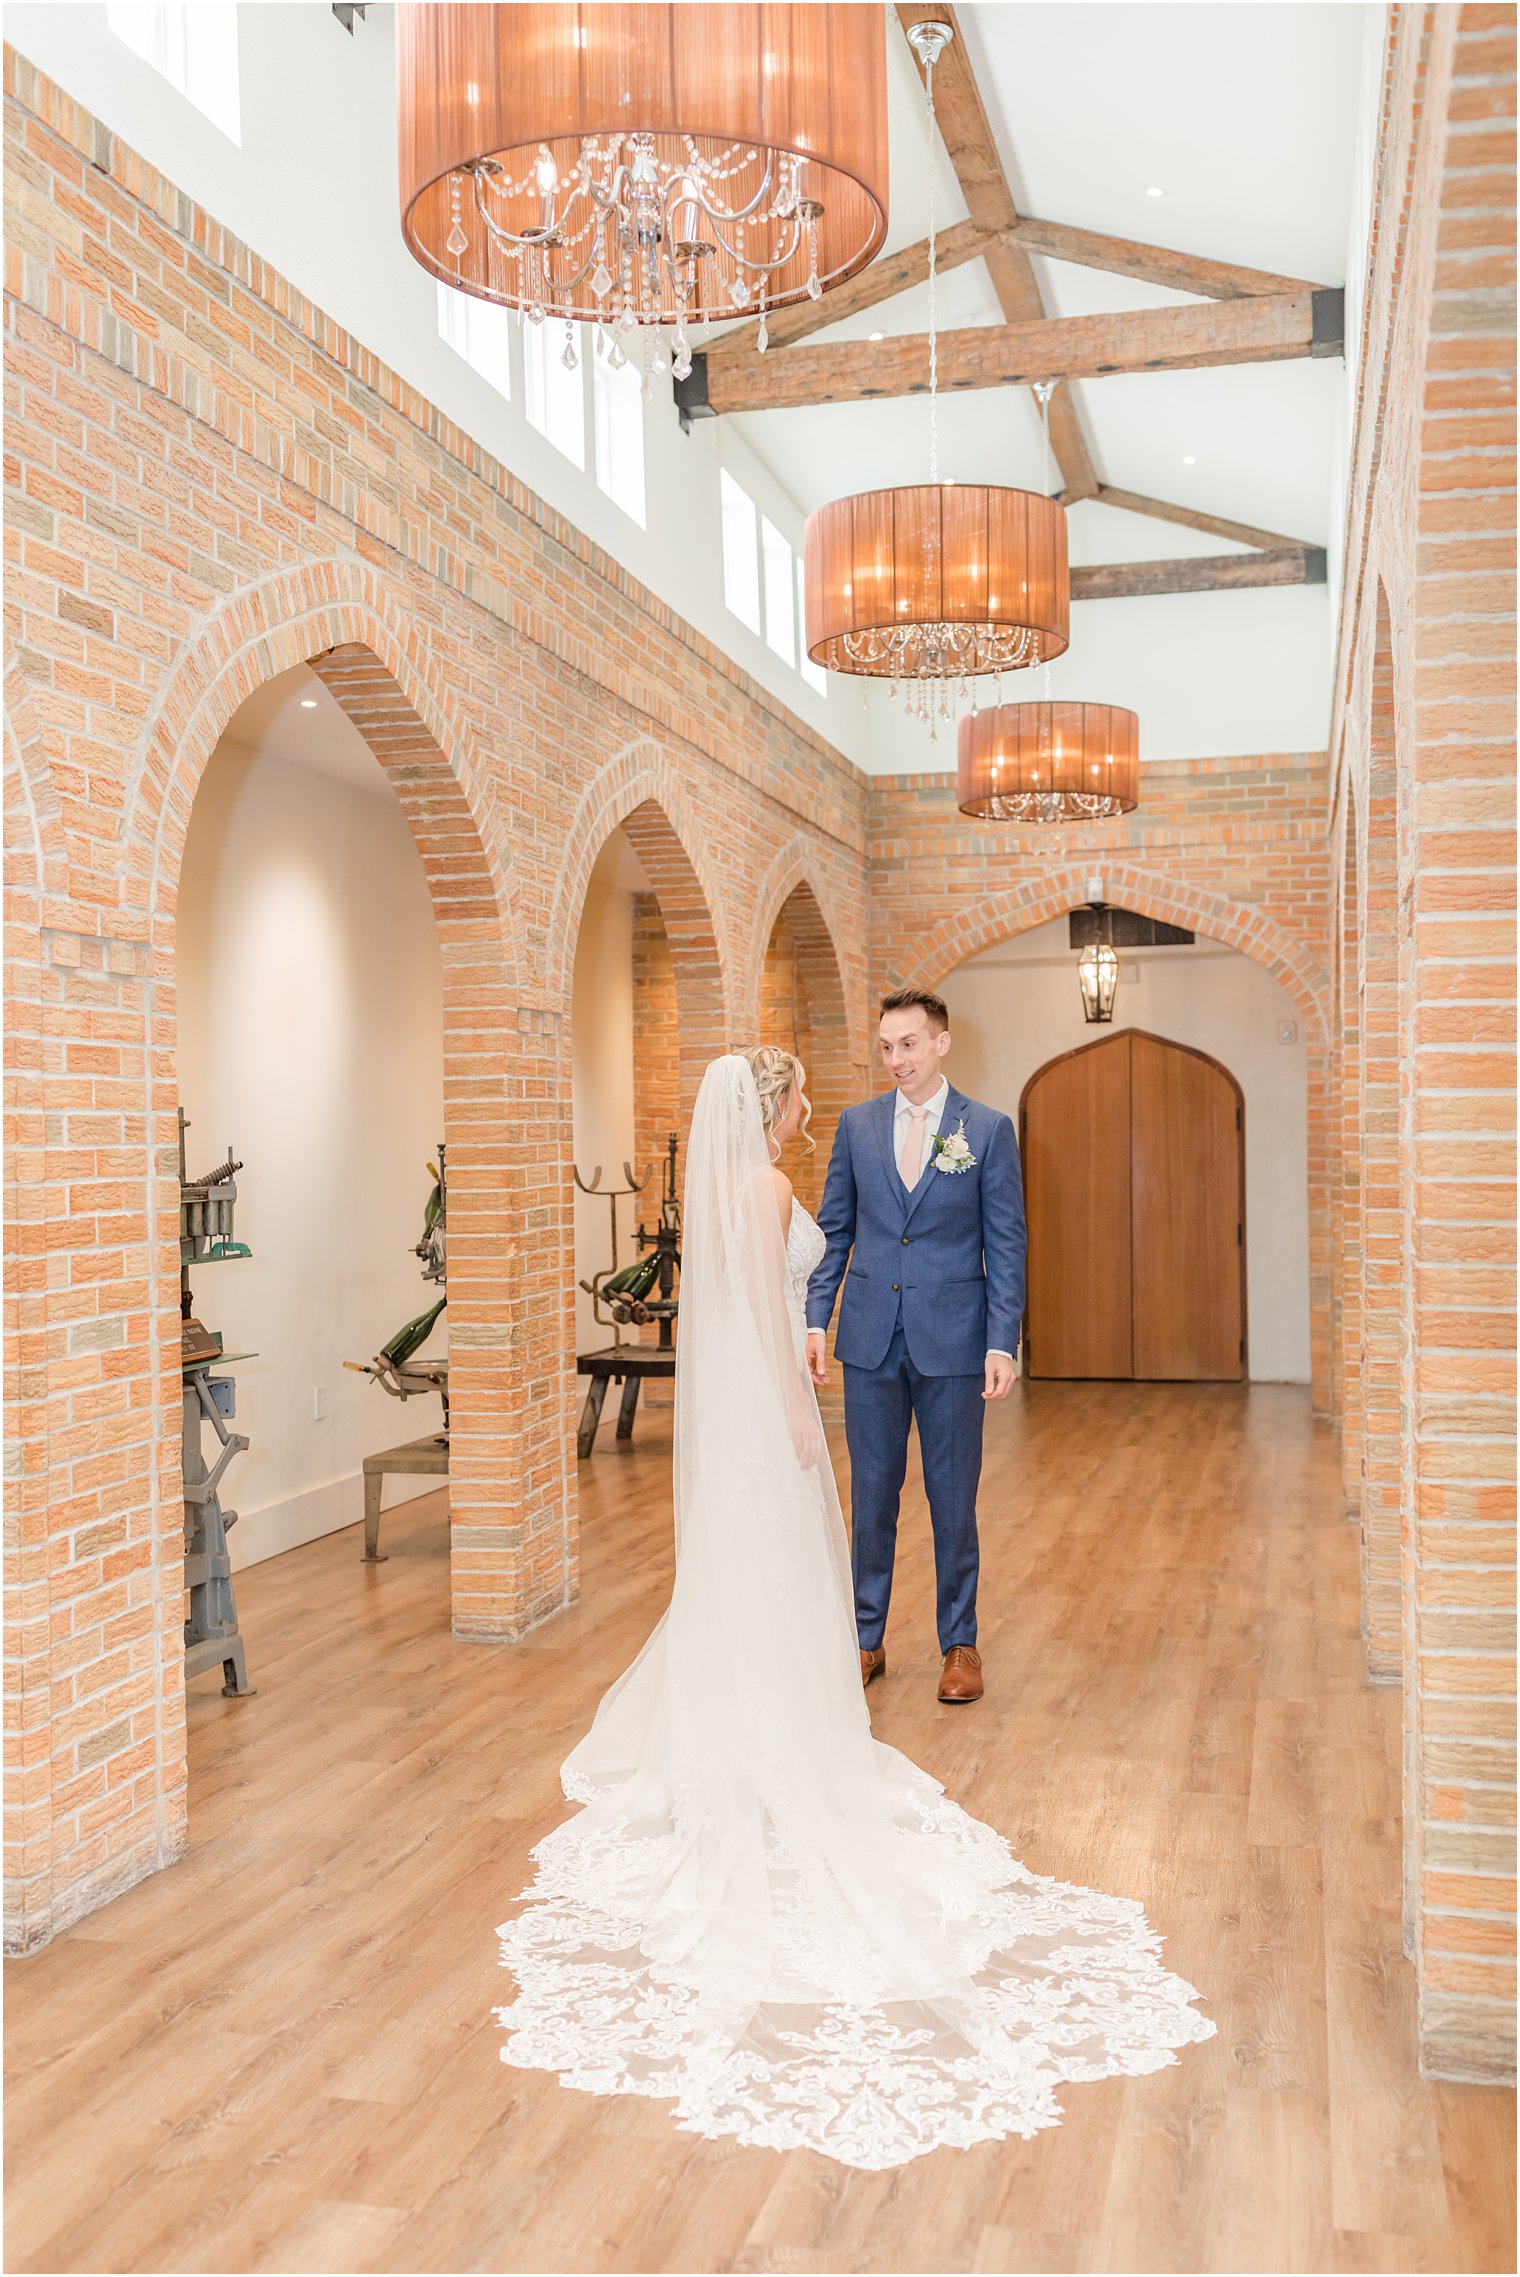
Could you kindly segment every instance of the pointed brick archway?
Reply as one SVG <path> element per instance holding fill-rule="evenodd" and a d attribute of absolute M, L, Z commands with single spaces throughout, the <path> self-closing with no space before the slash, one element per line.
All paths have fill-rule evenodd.
<path fill-rule="evenodd" d="M 707 874 L 701 830 L 674 769 L 654 743 L 643 739 L 612 759 L 583 794 L 568 839 L 544 942 L 545 999 L 568 1010 L 585 899 L 593 868 L 614 830 L 621 829 L 641 863 L 650 891 L 634 900 L 636 1149 L 641 1164 L 663 1151 L 670 1128 L 684 1141 L 703 1071 L 710 1060 L 741 1038 L 744 983 L 716 880 Z M 562 1122 L 568 1162 L 570 1061 L 566 1051 L 562 1071 Z"/>
<path fill-rule="evenodd" d="M 1308 1081 L 1311 1384 L 1315 1412 L 1328 1415 L 1333 1394 L 1330 1314 L 1331 1164 L 1330 1132 L 1332 983 L 1314 951 L 1258 910 L 1229 901 L 1179 877 L 1103 855 L 1104 899 L 1115 905 L 1199 932 L 1233 947 L 1263 966 L 1282 986 L 1304 1018 Z M 1088 902 L 1092 858 L 1032 875 L 1014 887 L 953 912 L 933 933 L 884 967 L 883 987 L 916 986 L 935 988 L 956 966 L 983 950 Z"/>
<path fill-rule="evenodd" d="M 1356 1217 L 1361 1269 L 1352 1400 L 1363 1557 L 1363 1630 L 1372 1677 L 1396 1681 L 1401 1669 L 1402 1463 L 1401 1384 L 1405 1278 L 1405 1171 L 1402 1154 L 1403 1021 L 1407 979 L 1401 977 L 1399 867 L 1401 745 L 1407 736 L 1406 709 L 1385 587 L 1376 585 L 1375 641 L 1368 690 L 1368 760 L 1362 854 L 1359 964 L 1354 974 L 1357 1031 L 1355 1120 L 1360 1151 Z"/>
<path fill-rule="evenodd" d="M 1101 860 L 1107 902 L 1208 935 L 1250 956 L 1277 979 L 1306 1018 L 1314 1045 L 1328 1042 L 1330 981 L 1312 951 L 1259 911 L 1214 895 L 1183 879 L 1103 856 Z M 888 967 L 885 985 L 933 987 L 959 964 L 984 949 L 1089 902 L 1088 880 L 1098 856 L 1071 865 L 1033 874 L 1002 895 L 992 895 L 956 913 Z"/>
<path fill-rule="evenodd" d="M 175 1028 L 176 906 L 184 838 L 195 790 L 218 739 L 253 688 L 300 661 L 319 672 L 385 766 L 420 850 L 438 924 L 444 983 L 445 1128 L 451 1164 L 452 1624 L 462 1638 L 511 1639 L 566 1602 L 574 1583 L 567 1487 L 572 1445 L 528 1408 L 553 1343 L 542 1298 L 563 1276 L 529 1228 L 550 1187 L 521 1107 L 536 1040 L 522 1031 L 507 841 L 459 721 L 433 688 L 379 582 L 340 563 L 268 580 L 220 609 L 166 673 L 134 759 L 134 795 L 112 846 L 74 838 L 49 853 L 42 925 L 21 943 L 42 976 L 35 1104 L 41 1133 L 72 1118 L 73 1143 L 44 1148 L 39 1192 L 59 1228 L 52 1284 L 37 1295 L 48 1410 L 69 1399 L 117 1417 L 109 1449 L 87 1481 L 56 1438 L 31 1449 L 28 1518 L 8 1576 L 21 1584 L 43 1559 L 42 1624 L 26 1644 L 29 1691 L 48 1683 L 60 1604 L 72 1605 L 76 1653 L 89 1618 L 111 1623 L 110 1679 L 69 1719 L 54 1719 L 29 1773 L 10 1944 L 25 1948 L 181 1852 L 185 1839 L 186 1762 L 182 1641 Z M 13 833 L 46 802 L 46 750 L 14 753 L 12 771 L 33 793 L 14 802 Z"/>

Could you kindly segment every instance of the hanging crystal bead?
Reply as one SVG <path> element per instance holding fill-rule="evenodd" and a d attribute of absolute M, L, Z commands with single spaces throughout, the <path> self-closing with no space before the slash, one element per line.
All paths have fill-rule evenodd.
<path fill-rule="evenodd" d="M 461 182 L 457 172 L 450 176 L 451 229 L 445 242 L 447 251 L 457 260 L 468 250 L 468 239 L 461 225 L 460 210 Z"/>

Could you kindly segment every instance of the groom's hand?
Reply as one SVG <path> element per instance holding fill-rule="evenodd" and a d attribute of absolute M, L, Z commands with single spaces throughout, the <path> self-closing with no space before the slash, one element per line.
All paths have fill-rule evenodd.
<path fill-rule="evenodd" d="M 827 1381 L 826 1360 L 826 1336 L 824 1330 L 808 1330 L 806 1345 L 806 1354 L 809 1373 L 815 1383 L 822 1384 Z"/>
<path fill-rule="evenodd" d="M 985 1360 L 984 1400 L 1007 1398 L 1014 1381 L 1014 1363 L 1007 1355 L 999 1353 L 987 1353 Z"/>

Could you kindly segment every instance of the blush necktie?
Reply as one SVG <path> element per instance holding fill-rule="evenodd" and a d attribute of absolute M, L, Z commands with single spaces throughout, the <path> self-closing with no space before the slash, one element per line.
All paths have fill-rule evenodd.
<path fill-rule="evenodd" d="M 916 1185 L 921 1170 L 925 1126 L 929 1110 L 927 1106 L 916 1108 L 910 1106 L 900 1165 L 900 1171 L 904 1184 L 911 1189 Z"/>

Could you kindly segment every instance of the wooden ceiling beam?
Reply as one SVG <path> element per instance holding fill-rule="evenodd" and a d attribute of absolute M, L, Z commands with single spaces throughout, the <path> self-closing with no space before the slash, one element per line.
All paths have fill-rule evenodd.
<path fill-rule="evenodd" d="M 1238 555 L 1073 567 L 1069 575 L 1072 601 L 1199 593 L 1213 591 L 1326 583 L 1326 553 L 1320 548 L 1293 547 Z"/>
<path fill-rule="evenodd" d="M 953 6 L 922 5 L 919 0 L 901 0 L 896 11 L 905 31 L 922 19 L 939 17 L 951 23 L 956 35 L 934 69 L 935 120 L 965 198 L 971 221 L 995 240 L 986 253 L 988 271 L 1008 325 L 1038 321 L 1046 312 L 1028 252 L 1009 236 L 1019 217 L 970 64 L 963 34 Z M 1096 494 L 1098 478 L 1069 387 L 1058 385 L 1048 407 L 1051 447 L 1067 497 L 1078 498 Z"/>
<path fill-rule="evenodd" d="M 928 268 L 928 239 L 879 258 L 855 276 L 825 292 L 818 301 L 804 300 L 767 315 L 768 348 L 783 348 L 925 282 Z M 936 256 L 940 272 L 956 269 L 979 256 L 990 243 L 986 234 L 968 219 L 939 235 Z M 725 332 L 711 342 L 707 352 L 713 362 L 755 353 L 759 323 L 757 318 Z"/>
<path fill-rule="evenodd" d="M 1311 281 L 1278 275 L 1022 215 L 1006 234 L 1029 252 L 1211 299 L 1272 297 L 1316 291 Z"/>
<path fill-rule="evenodd" d="M 939 338 L 939 385 L 944 393 L 1054 380 L 1280 361 L 1340 352 L 1340 294 L 1305 293 L 1269 299 L 1258 298 L 963 329 Z M 734 413 L 906 396 L 928 392 L 929 346 L 926 335 L 794 346 L 776 358 L 700 358 L 688 384 L 689 408 Z M 1087 493 L 1066 485 L 1065 500 L 1098 492 L 1097 480 Z"/>
<path fill-rule="evenodd" d="M 969 218 L 939 235 L 936 264 L 943 274 L 985 255 L 991 270 L 1000 266 L 1004 249 L 1031 251 L 1214 299 L 1262 297 L 1314 291 L 1311 283 L 1024 216 L 1000 234 L 989 233 Z M 767 315 L 768 346 L 786 347 L 926 282 L 928 247 L 926 239 L 881 257 L 854 277 L 826 292 L 818 302 L 806 300 Z M 759 320 L 752 319 L 721 334 L 707 348 L 713 359 L 735 357 L 755 351 Z M 1006 313 L 1010 301 L 1033 310 L 1018 274 L 999 295 Z"/>
<path fill-rule="evenodd" d="M 1101 485 L 1096 495 L 1097 503 L 1198 530 L 1261 550 L 1276 550 L 1308 547 L 1308 541 L 1215 516 L 1194 508 L 1152 498 L 1107 485 Z"/>

